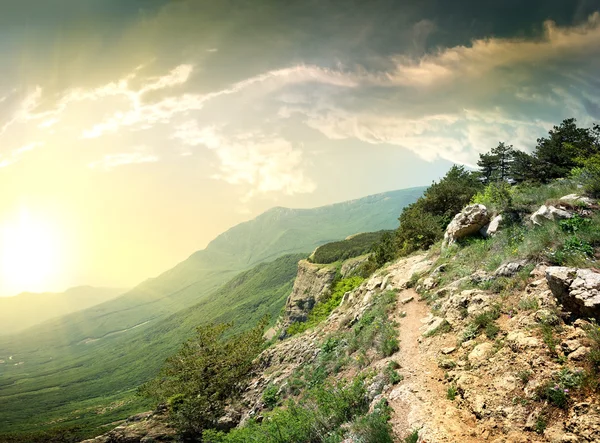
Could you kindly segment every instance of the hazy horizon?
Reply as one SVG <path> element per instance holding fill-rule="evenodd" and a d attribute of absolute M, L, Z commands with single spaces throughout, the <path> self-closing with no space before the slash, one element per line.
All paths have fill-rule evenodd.
<path fill-rule="evenodd" d="M 488 5 L 466 0 L 450 5 L 440 1 L 275 2 L 271 1 L 122 0 L 8 0 L 0 8 L 0 54 L 6 66 L 0 84 L 0 297 L 25 292 L 58 292 L 74 286 L 129 287 L 171 268 L 227 229 L 275 206 L 308 208 L 398 189 L 430 184 L 455 163 L 472 166 L 481 154 L 503 141 L 530 152 L 537 139 L 563 118 L 574 117 L 585 127 L 600 117 L 600 0 L 508 2 Z"/>

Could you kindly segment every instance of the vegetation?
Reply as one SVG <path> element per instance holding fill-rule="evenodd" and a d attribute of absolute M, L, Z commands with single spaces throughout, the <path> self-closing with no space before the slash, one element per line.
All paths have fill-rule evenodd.
<path fill-rule="evenodd" d="M 203 430 L 215 427 L 218 419 L 223 415 L 225 406 L 230 401 L 243 389 L 254 359 L 262 349 L 264 329 L 267 323 L 266 318 L 253 329 L 224 339 L 224 333 L 233 326 L 229 324 L 211 324 L 197 328 L 196 336 L 185 343 L 179 352 L 168 359 L 157 377 L 140 388 L 140 393 L 160 403 L 166 403 L 169 407 L 170 417 L 177 425 L 183 436 L 200 436 Z"/>
<path fill-rule="evenodd" d="M 306 322 L 300 322 L 292 324 L 287 330 L 287 334 L 291 336 L 305 331 L 315 326 L 325 320 L 331 313 L 334 309 L 338 307 L 345 293 L 354 289 L 360 285 L 365 280 L 361 277 L 355 276 L 340 280 L 334 283 L 331 293 L 326 299 L 316 304 L 310 313 Z"/>
<path fill-rule="evenodd" d="M 38 346 L 36 341 L 20 342 L 24 349 L 18 352 L 1 347 L 2 353 L 11 352 L 15 359 L 23 358 L 28 365 L 5 367 L 0 377 L 0 393 L 20 405 L 17 409 L 3 402 L 0 406 L 0 418 L 3 432 L 31 430 L 32 421 L 42 430 L 42 423 L 59 422 L 65 427 L 77 426 L 82 431 L 104 432 L 110 428 L 98 427 L 149 409 L 152 405 L 147 399 L 134 395 L 138 386 L 156 376 L 164 360 L 181 345 L 182 340 L 192 337 L 197 326 L 214 322 L 234 324 L 225 334 L 229 335 L 243 332 L 267 315 L 275 322 L 292 288 L 298 261 L 307 256 L 303 254 L 294 254 L 282 257 L 270 263 L 264 263 L 238 275 L 206 299 L 163 320 L 158 320 L 123 333 L 108 336 L 92 342 L 63 347 L 57 345 Z M 23 379 L 25 369 L 29 377 Z"/>
<path fill-rule="evenodd" d="M 388 231 L 379 231 L 377 232 L 363 233 L 355 235 L 345 240 L 328 243 L 316 249 L 309 259 L 312 263 L 327 264 L 345 260 L 351 258 L 366 254 L 372 251 L 373 247 Z"/>
<path fill-rule="evenodd" d="M 261 422 L 251 422 L 242 428 L 226 433 L 212 430 L 204 433 L 204 441 L 212 443 L 244 443 L 254 441 L 269 443 L 285 443 L 293 441 L 328 442 L 340 442 L 347 431 L 340 426 L 350 421 L 353 434 L 362 434 L 364 442 L 392 442 L 390 425 L 388 423 L 389 413 L 385 404 L 380 404 L 373 413 L 368 414 L 369 405 L 363 380 L 357 379 L 351 385 L 324 383 L 309 390 L 298 400 L 290 400 L 284 408 L 279 408 L 266 415 Z"/>

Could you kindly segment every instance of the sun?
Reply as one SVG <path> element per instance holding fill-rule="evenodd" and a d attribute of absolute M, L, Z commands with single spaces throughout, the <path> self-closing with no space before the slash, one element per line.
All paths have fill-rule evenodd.
<path fill-rule="evenodd" d="M 28 210 L 22 210 L 19 216 L 0 225 L 1 232 L 0 243 L 1 266 L 2 288 L 13 292 L 32 291 L 38 292 L 46 291 L 60 270 L 61 264 L 61 249 L 57 231 L 51 223 L 42 218 L 33 216 Z"/>

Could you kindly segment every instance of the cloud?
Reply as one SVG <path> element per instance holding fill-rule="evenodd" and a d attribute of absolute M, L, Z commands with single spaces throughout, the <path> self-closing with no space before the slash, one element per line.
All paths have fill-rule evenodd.
<path fill-rule="evenodd" d="M 201 128 L 193 121 L 188 121 L 177 128 L 172 137 L 189 146 L 203 146 L 215 152 L 219 162 L 219 172 L 212 177 L 234 185 L 245 185 L 250 188 L 245 197 L 249 198 L 256 194 L 265 194 L 275 192 L 281 192 L 288 195 L 312 192 L 317 188 L 313 181 L 305 177 L 303 169 L 303 152 L 299 149 L 295 149 L 290 142 L 278 136 L 265 134 L 258 132 L 244 133 L 233 135 L 225 135 L 223 130 L 212 126 Z"/>
<path fill-rule="evenodd" d="M 106 171 L 109 171 L 117 167 L 133 164 L 148 163 L 158 162 L 159 157 L 149 152 L 148 148 L 143 146 L 135 148 L 132 152 L 128 152 L 106 155 L 100 160 L 93 162 L 88 165 L 90 169 L 102 169 Z"/>

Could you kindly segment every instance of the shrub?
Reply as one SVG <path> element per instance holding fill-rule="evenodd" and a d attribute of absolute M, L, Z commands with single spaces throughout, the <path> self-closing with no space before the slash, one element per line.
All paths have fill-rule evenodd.
<path fill-rule="evenodd" d="M 513 189 L 510 184 L 505 181 L 499 181 L 495 182 L 492 182 L 487 185 L 484 190 L 479 192 L 473 196 L 471 203 L 483 204 L 490 210 L 497 212 L 505 212 L 512 207 L 512 201 Z"/>
<path fill-rule="evenodd" d="M 524 384 L 527 384 L 530 379 L 531 379 L 532 373 L 531 371 L 527 370 L 521 370 L 516 373 L 516 377 Z"/>
<path fill-rule="evenodd" d="M 203 434 L 203 441 L 214 443 L 242 443 L 257 441 L 262 443 L 319 442 L 341 441 L 348 430 L 341 427 L 345 423 L 352 422 L 352 429 L 366 442 L 392 442 L 391 429 L 387 422 L 389 418 L 389 411 L 385 404 L 379 403 L 372 414 L 367 415 L 369 404 L 362 380 L 356 379 L 352 384 L 324 384 L 311 389 L 301 399 L 288 401 L 285 408 L 277 408 L 266 414 L 260 423 L 251 421 L 241 428 L 234 429 L 227 434 L 211 430 Z"/>
<path fill-rule="evenodd" d="M 419 438 L 419 433 L 418 429 L 414 429 L 407 437 L 404 438 L 404 443 L 417 443 Z"/>
<path fill-rule="evenodd" d="M 397 384 L 403 380 L 405 378 L 400 374 L 398 373 L 396 369 L 400 368 L 399 367 L 398 363 L 394 361 L 390 361 L 387 366 L 385 370 L 385 376 L 388 382 L 393 385 Z"/>
<path fill-rule="evenodd" d="M 583 166 L 572 171 L 575 178 L 582 183 L 586 192 L 595 197 L 600 197 L 600 154 L 597 154 L 583 161 Z"/>
<path fill-rule="evenodd" d="M 279 389 L 276 385 L 270 384 L 263 392 L 262 398 L 263 402 L 267 408 L 271 409 L 277 405 L 279 401 Z"/>
<path fill-rule="evenodd" d="M 139 393 L 161 403 L 167 403 L 171 405 L 169 416 L 184 436 L 200 436 L 204 429 L 214 427 L 218 418 L 222 415 L 226 404 L 240 392 L 242 392 L 254 359 L 262 349 L 264 329 L 268 319 L 263 319 L 260 324 L 251 330 L 225 339 L 223 334 L 231 328 L 232 324 L 212 324 L 197 328 L 196 336 L 185 343 L 177 353 L 166 361 L 158 376 L 140 388 Z"/>

